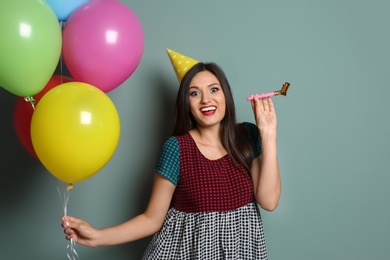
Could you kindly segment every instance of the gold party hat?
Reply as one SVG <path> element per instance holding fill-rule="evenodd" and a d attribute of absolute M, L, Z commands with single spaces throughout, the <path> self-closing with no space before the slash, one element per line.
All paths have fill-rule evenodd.
<path fill-rule="evenodd" d="M 182 79 L 189 69 L 190 70 L 196 63 L 200 62 L 196 60 L 186 56 L 182 54 L 167 48 L 168 49 L 166 49 L 177 77 L 179 82 L 179 84 L 182 80 Z"/>

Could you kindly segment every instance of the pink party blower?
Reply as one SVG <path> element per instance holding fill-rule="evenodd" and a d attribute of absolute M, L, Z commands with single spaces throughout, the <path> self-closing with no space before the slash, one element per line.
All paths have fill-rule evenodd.
<path fill-rule="evenodd" d="M 281 90 L 279 90 L 272 92 L 264 94 L 258 95 L 256 95 L 259 99 L 274 96 L 282 95 L 286 96 L 287 95 L 287 91 L 291 83 L 285 82 L 282 86 Z M 250 101 L 254 99 L 254 96 L 251 96 L 246 99 L 246 100 Z"/>

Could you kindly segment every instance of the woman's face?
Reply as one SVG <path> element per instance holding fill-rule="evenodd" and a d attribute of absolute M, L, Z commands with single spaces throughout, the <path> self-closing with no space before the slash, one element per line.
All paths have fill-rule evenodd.
<path fill-rule="evenodd" d="M 190 109 L 193 116 L 199 126 L 212 126 L 220 124 L 225 115 L 226 107 L 225 96 L 219 81 L 215 75 L 208 71 L 202 71 L 195 75 L 190 84 L 189 89 L 189 97 Z"/>

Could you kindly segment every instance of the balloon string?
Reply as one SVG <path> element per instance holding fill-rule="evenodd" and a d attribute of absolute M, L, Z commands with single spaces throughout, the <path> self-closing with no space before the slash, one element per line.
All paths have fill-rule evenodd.
<path fill-rule="evenodd" d="M 76 244 L 75 243 L 74 239 L 73 238 L 70 240 L 70 244 L 67 245 L 67 256 L 69 260 L 78 260 L 79 258 L 79 257 L 75 249 Z"/>
<path fill-rule="evenodd" d="M 61 52 L 60 59 L 60 81 L 62 85 L 63 82 L 63 59 L 62 54 Z"/>
<path fill-rule="evenodd" d="M 63 82 L 63 57 L 62 52 L 61 50 L 60 61 L 60 81 L 62 85 Z M 63 31 L 66 24 L 66 21 L 60 21 L 61 32 L 62 31 Z"/>
<path fill-rule="evenodd" d="M 66 24 L 66 21 L 60 21 L 61 32 L 62 31 L 63 31 Z"/>
<path fill-rule="evenodd" d="M 73 185 L 71 184 L 63 183 L 62 181 L 61 185 L 57 185 L 57 189 L 58 193 L 63 205 L 63 208 L 64 216 L 67 216 L 67 209 L 70 195 L 70 191 L 73 187 Z M 66 248 L 67 252 L 67 256 L 69 260 L 78 260 L 79 258 L 78 254 L 75 249 L 76 245 L 76 244 L 73 238 L 72 238 Z"/>

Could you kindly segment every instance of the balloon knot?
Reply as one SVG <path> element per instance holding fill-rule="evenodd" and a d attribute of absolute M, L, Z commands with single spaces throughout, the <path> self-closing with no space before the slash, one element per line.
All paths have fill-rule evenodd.
<path fill-rule="evenodd" d="M 68 190 L 74 189 L 72 188 L 74 187 L 72 183 L 69 183 L 68 186 Z"/>
<path fill-rule="evenodd" d="M 25 97 L 24 99 L 26 102 L 30 102 L 33 106 L 35 103 L 35 98 L 34 100 L 33 96 L 27 96 L 29 97 Z"/>
<path fill-rule="evenodd" d="M 24 99 L 25 101 L 30 103 L 33 109 L 35 110 L 35 102 L 36 102 L 34 98 L 31 96 L 26 97 Z"/>

